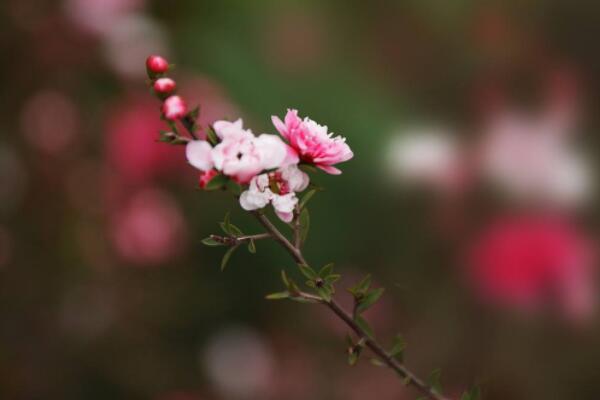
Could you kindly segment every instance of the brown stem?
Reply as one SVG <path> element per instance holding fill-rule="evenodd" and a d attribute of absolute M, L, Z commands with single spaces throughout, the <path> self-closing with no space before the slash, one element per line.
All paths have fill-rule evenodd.
<path fill-rule="evenodd" d="M 418 377 L 405 366 L 387 352 L 382 345 L 368 335 L 354 320 L 351 314 L 347 311 L 334 299 L 326 301 L 319 297 L 306 293 L 301 293 L 302 296 L 308 299 L 320 302 L 327 307 L 361 338 L 364 338 L 366 346 L 383 362 L 390 368 L 397 372 L 408 384 L 414 387 L 427 397 L 434 400 L 451 400 L 440 394 Z M 298 264 L 308 265 L 300 249 L 292 244 L 265 215 L 258 211 L 253 211 L 252 213 L 267 230 L 277 242 L 279 242 Z"/>

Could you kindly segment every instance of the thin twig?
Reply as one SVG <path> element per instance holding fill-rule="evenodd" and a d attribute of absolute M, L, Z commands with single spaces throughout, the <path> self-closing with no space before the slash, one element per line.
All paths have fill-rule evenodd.
<path fill-rule="evenodd" d="M 436 391 L 429 385 L 419 378 L 405 366 L 385 350 L 383 346 L 369 336 L 354 320 L 351 313 L 347 312 L 334 298 L 327 302 L 320 297 L 302 292 L 299 294 L 309 300 L 317 301 L 327 307 L 361 338 L 365 338 L 365 344 L 379 359 L 396 372 L 405 380 L 405 383 L 414 387 L 427 397 L 434 400 L 451 400 Z M 253 211 L 252 213 L 267 230 L 277 242 L 279 242 L 298 264 L 308 265 L 300 249 L 292 244 L 264 214 L 259 211 Z"/>
<path fill-rule="evenodd" d="M 222 244 L 230 246 L 238 245 L 238 244 L 246 242 L 272 238 L 272 234 L 268 233 L 263 233 L 259 234 L 238 236 L 232 236 L 210 235 L 210 238 Z"/>

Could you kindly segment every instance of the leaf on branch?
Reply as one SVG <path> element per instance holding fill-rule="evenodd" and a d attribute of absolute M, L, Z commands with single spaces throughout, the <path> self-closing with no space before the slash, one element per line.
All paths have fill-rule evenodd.
<path fill-rule="evenodd" d="M 373 305 L 379 300 L 383 293 L 385 289 L 383 288 L 379 288 L 373 290 L 362 297 L 358 302 L 356 310 L 357 313 L 361 313 L 365 311 Z"/>
<path fill-rule="evenodd" d="M 401 362 L 403 359 L 403 355 L 406 345 L 406 343 L 404 339 L 401 335 L 395 335 L 392 347 L 390 351 L 390 356 L 398 358 Z"/>
<path fill-rule="evenodd" d="M 311 267 L 305 264 L 298 264 L 298 266 L 302 274 L 307 278 L 311 280 L 316 280 L 319 276 Z"/>
<path fill-rule="evenodd" d="M 196 121 L 200 113 L 200 107 L 199 105 L 186 114 L 186 118 L 190 119 L 192 121 Z"/>
<path fill-rule="evenodd" d="M 282 292 L 278 292 L 269 294 L 266 296 L 264 297 L 268 300 L 277 300 L 290 298 L 290 294 L 288 291 L 284 291 Z"/>
<path fill-rule="evenodd" d="M 210 247 L 219 246 L 224 246 L 225 244 L 220 242 L 216 240 L 211 237 L 207 237 L 201 241 L 201 243 L 207 246 L 212 246 Z"/>
<path fill-rule="evenodd" d="M 248 251 L 253 254 L 257 253 L 256 252 L 256 245 L 254 240 L 252 239 L 250 239 L 248 243 Z"/>
<path fill-rule="evenodd" d="M 219 142 L 219 140 L 212 126 L 210 126 L 207 130 L 207 139 L 210 144 L 214 146 L 218 144 Z"/>
<path fill-rule="evenodd" d="M 208 191 L 212 191 L 216 190 L 221 189 L 226 185 L 229 179 L 225 175 L 219 174 L 214 177 L 208 182 L 204 188 L 204 190 Z"/>
<path fill-rule="evenodd" d="M 303 244 L 305 242 L 308 235 L 309 230 L 310 226 L 310 217 L 309 213 L 308 208 L 304 208 L 301 212 L 299 216 L 299 225 L 300 239 Z"/>
<path fill-rule="evenodd" d="M 387 367 L 387 364 L 386 364 L 380 360 L 376 358 L 371 358 L 370 361 L 372 365 L 379 367 Z"/>
<path fill-rule="evenodd" d="M 220 267 L 222 272 L 224 270 L 231 257 L 234 252 L 239 246 L 240 245 L 234 245 L 227 250 L 222 259 Z"/>
<path fill-rule="evenodd" d="M 320 269 L 318 274 L 322 279 L 326 279 L 333 271 L 334 265 L 334 263 L 330 263 L 328 264 L 327 264 Z"/>
<path fill-rule="evenodd" d="M 438 367 L 437 369 L 433 370 L 430 374 L 427 381 L 429 385 L 430 385 L 432 390 L 438 394 L 442 394 L 441 377 L 441 371 Z"/>
<path fill-rule="evenodd" d="M 352 366 L 356 365 L 358 361 L 363 349 L 364 349 L 365 341 L 363 337 L 359 342 L 355 344 L 351 344 L 348 349 L 348 362 L 350 366 Z"/>
<path fill-rule="evenodd" d="M 285 271 L 286 270 L 281 270 L 281 275 L 282 281 L 286 287 L 289 287 L 289 280 Z"/>
<path fill-rule="evenodd" d="M 354 320 L 356 323 L 368 337 L 372 339 L 375 337 L 374 332 L 371 326 L 370 325 L 362 316 L 358 315 Z"/>
<path fill-rule="evenodd" d="M 237 226 L 233 225 L 230 221 L 230 214 L 229 212 L 224 216 L 224 221 L 220 223 L 221 229 L 226 233 L 230 235 L 235 237 L 243 235 L 243 232 Z"/>
<path fill-rule="evenodd" d="M 361 281 L 354 286 L 348 289 L 348 291 L 356 298 L 354 299 L 359 299 L 365 296 L 370 286 L 371 282 L 371 275 L 367 274 Z"/>
<path fill-rule="evenodd" d="M 324 287 L 317 287 L 317 291 L 319 295 L 323 300 L 327 302 L 331 301 L 332 296 L 332 292 L 333 292 L 331 288 L 326 286 L 322 286 Z"/>
<path fill-rule="evenodd" d="M 300 201 L 299 205 L 299 209 L 301 209 L 302 210 L 305 206 L 317 192 L 319 190 L 315 189 L 311 189 L 304 195 Z"/>
<path fill-rule="evenodd" d="M 327 284 L 331 285 L 336 282 L 341 278 L 341 275 L 339 274 L 330 274 L 324 279 Z"/>

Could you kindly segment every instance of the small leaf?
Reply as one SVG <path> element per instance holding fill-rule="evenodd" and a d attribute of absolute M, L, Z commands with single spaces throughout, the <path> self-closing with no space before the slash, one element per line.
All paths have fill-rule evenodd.
<path fill-rule="evenodd" d="M 225 244 L 218 241 L 217 241 L 211 237 L 207 237 L 201 241 L 201 243 L 207 246 L 213 246 L 211 247 L 218 246 L 222 246 Z"/>
<path fill-rule="evenodd" d="M 281 277 L 283 282 L 286 287 L 289 287 L 290 285 L 289 280 L 285 271 L 286 270 L 281 270 Z"/>
<path fill-rule="evenodd" d="M 256 245 L 254 240 L 252 238 L 248 243 L 248 251 L 253 254 L 257 253 L 256 252 Z"/>
<path fill-rule="evenodd" d="M 322 267 L 319 271 L 318 276 L 324 279 L 329 276 L 332 272 L 334 267 L 334 263 L 329 263 Z"/>
<path fill-rule="evenodd" d="M 404 376 L 403 383 L 406 387 L 407 386 L 412 382 L 412 377 L 410 376 L 406 376 L 405 378 Z"/>
<path fill-rule="evenodd" d="M 379 367 L 387 367 L 387 364 L 386 364 L 380 360 L 376 358 L 371 358 L 370 361 L 372 365 Z"/>
<path fill-rule="evenodd" d="M 265 298 L 268 300 L 275 300 L 286 299 L 290 297 L 290 293 L 287 291 L 283 291 L 285 292 L 279 292 L 268 294 Z"/>
<path fill-rule="evenodd" d="M 312 299 L 304 298 L 306 297 L 296 296 L 291 296 L 290 299 L 297 302 L 302 303 L 309 304 L 313 304 L 317 303 L 317 301 Z"/>
<path fill-rule="evenodd" d="M 326 283 L 330 285 L 338 281 L 341 277 L 341 275 L 339 274 L 331 274 L 324 278 Z"/>
<path fill-rule="evenodd" d="M 319 275 L 309 266 L 305 264 L 298 264 L 300 270 L 303 275 L 307 278 L 311 280 L 315 280 L 315 279 L 319 278 Z"/>
<path fill-rule="evenodd" d="M 196 106 L 195 108 L 190 111 L 186 114 L 186 118 L 191 119 L 189 120 L 194 121 L 198 118 L 200 111 L 200 106 Z"/>
<path fill-rule="evenodd" d="M 382 295 L 385 289 L 383 288 L 375 289 L 367 294 L 360 300 L 356 310 L 359 314 L 365 311 L 378 301 Z"/>
<path fill-rule="evenodd" d="M 428 384 L 431 386 L 432 390 L 439 394 L 443 393 L 442 392 L 442 388 L 440 379 L 441 377 L 441 370 L 438 368 L 431 372 L 428 378 Z"/>
<path fill-rule="evenodd" d="M 399 358 L 402 362 L 403 354 L 404 350 L 406 346 L 406 343 L 401 335 L 396 335 L 391 349 L 390 352 L 390 356 Z"/>
<path fill-rule="evenodd" d="M 364 297 L 370 286 L 371 282 L 371 275 L 367 274 L 361 281 L 354 286 L 348 289 L 348 290 L 354 297 L 358 299 Z"/>
<path fill-rule="evenodd" d="M 204 190 L 208 191 L 212 191 L 220 189 L 227 183 L 228 179 L 229 178 L 224 175 L 220 174 L 214 177 L 208 182 L 204 188 Z"/>
<path fill-rule="evenodd" d="M 321 287 L 316 289 L 319 295 L 323 300 L 327 302 L 331 301 L 331 299 L 332 293 L 330 288 L 326 287 Z"/>
<path fill-rule="evenodd" d="M 299 217 L 300 231 L 300 237 L 302 244 L 306 241 L 308 234 L 310 226 L 310 214 L 309 216 L 308 208 L 304 208 L 301 212 Z"/>
<path fill-rule="evenodd" d="M 355 319 L 356 324 L 358 325 L 369 338 L 374 338 L 374 334 L 373 330 L 367 321 L 361 316 L 357 316 Z"/>
<path fill-rule="evenodd" d="M 239 246 L 240 245 L 236 245 L 231 247 L 230 247 L 224 255 L 221 262 L 221 266 L 220 267 L 222 272 L 224 270 L 230 258 L 234 252 Z"/>
<path fill-rule="evenodd" d="M 303 209 L 310 199 L 316 194 L 318 190 L 314 189 L 311 189 L 304 195 L 300 201 L 299 206 L 300 209 Z"/>
<path fill-rule="evenodd" d="M 218 144 L 219 142 L 218 136 L 216 134 L 212 126 L 207 129 L 207 138 L 208 142 L 214 146 Z"/>

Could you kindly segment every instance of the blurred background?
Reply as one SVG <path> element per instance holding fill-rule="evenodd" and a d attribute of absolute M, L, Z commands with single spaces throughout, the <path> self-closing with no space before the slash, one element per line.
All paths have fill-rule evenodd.
<path fill-rule="evenodd" d="M 259 242 L 257 256 L 237 251 L 224 273 L 218 271 L 222 249 L 202 247 L 199 240 L 218 230 L 217 222 L 231 209 L 233 221 L 250 234 L 261 230 L 228 196 L 198 191 L 196 171 L 187 165 L 181 149 L 155 143 L 160 128 L 159 104 L 148 92 L 143 61 L 151 53 L 163 54 L 177 66 L 173 74 L 189 104 L 201 104 L 201 124 L 241 116 L 253 131 L 275 133 L 269 117 L 292 107 L 346 137 L 355 154 L 338 178 L 319 173 L 313 180 L 328 189 L 311 201 L 312 227 L 305 254 L 317 266 L 333 261 L 344 276 L 339 288 L 347 287 L 367 273 L 388 290 L 382 301 L 367 314 L 384 344 L 400 331 L 408 343 L 406 363 L 422 376 L 439 367 L 446 392 L 454 397 L 471 384 L 483 384 L 485 399 L 600 399 L 600 331 L 596 247 L 600 208 L 593 183 L 597 180 L 600 58 L 594 42 L 600 34 L 600 10 L 594 2 L 523 0 L 296 1 L 4 0 L 0 6 L 1 93 L 0 104 L 0 399 L 139 399 L 172 400 L 305 399 L 414 399 L 416 393 L 402 386 L 391 372 L 371 366 L 367 360 L 350 369 L 346 364 L 343 326 L 318 307 L 263 300 L 264 294 L 280 290 L 279 269 L 297 274 L 286 254 L 274 244 Z"/>

